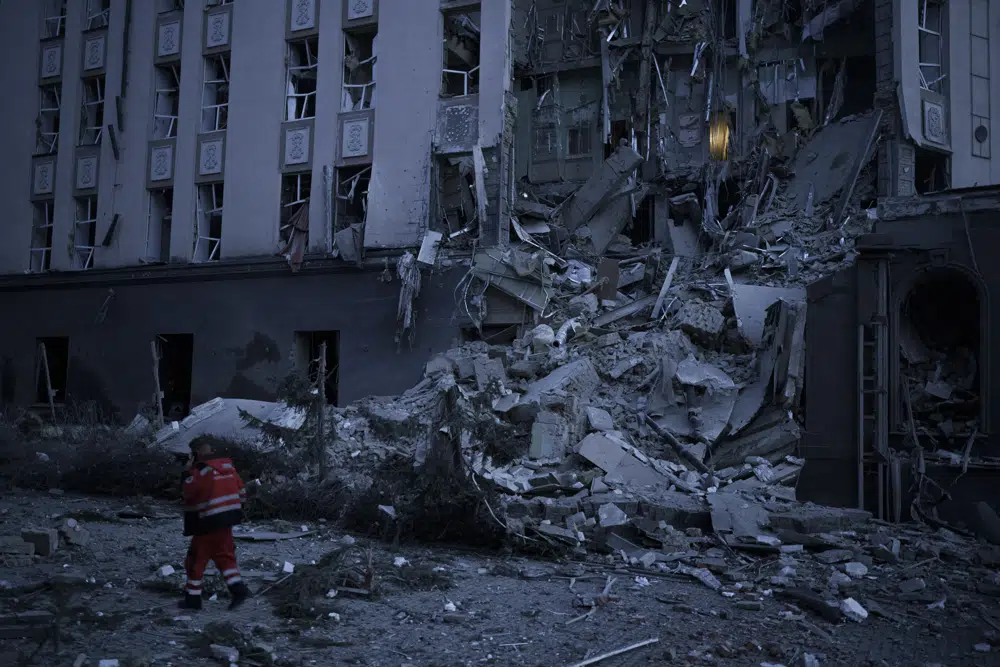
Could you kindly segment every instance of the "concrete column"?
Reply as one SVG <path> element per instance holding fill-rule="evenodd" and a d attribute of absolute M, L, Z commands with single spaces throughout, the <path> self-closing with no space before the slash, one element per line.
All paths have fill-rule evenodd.
<path fill-rule="evenodd" d="M 33 209 L 29 196 L 31 189 L 31 157 L 35 148 L 34 120 L 38 113 L 39 97 L 37 90 L 40 69 L 41 3 L 0 3 L 0 62 L 4 63 L 4 85 L 7 93 L 0 109 L 0 140 L 8 166 L 0 183 L 0 201 L 4 202 L 4 222 L 0 226 L 0 273 L 19 273 L 28 269 Z"/>
<path fill-rule="evenodd" d="M 344 38 L 342 4 L 332 0 L 318 2 L 319 12 L 319 60 L 316 103 L 318 121 L 314 126 L 313 146 L 312 197 L 310 204 L 309 250 L 325 251 L 331 234 L 330 219 L 325 202 L 325 186 L 323 178 L 323 166 L 335 167 L 339 135 L 337 118 L 340 111 L 343 74 Z M 336 189 L 335 182 L 332 189 L 335 195 Z M 335 200 L 331 199 L 331 206 L 335 206 Z M 377 46 L 382 44 L 378 39 Z M 377 83 L 376 89 L 381 91 Z"/>
<path fill-rule="evenodd" d="M 428 222 L 429 211 L 431 150 L 437 116 L 443 57 L 443 18 L 440 11 L 440 0 L 381 0 L 379 8 L 379 44 L 378 78 L 373 151 L 374 162 L 369 192 L 365 244 L 366 248 L 404 248 L 418 245 Z"/>
<path fill-rule="evenodd" d="M 481 6 L 480 77 L 479 110 L 479 134 L 481 146 L 498 146 L 503 130 L 505 94 L 511 88 L 511 68 L 509 44 L 509 29 L 512 12 L 510 0 L 486 0 Z"/>
<path fill-rule="evenodd" d="M 80 107 L 82 91 L 81 73 L 82 69 L 82 31 L 85 26 L 86 0 L 69 0 L 67 4 L 66 29 L 64 43 L 61 110 L 57 168 L 51 266 L 53 270 L 71 270 L 73 266 L 73 257 L 68 249 L 71 243 L 71 236 L 74 232 L 75 204 L 73 195 L 75 155 L 81 120 Z M 21 131 L 32 126 L 22 126 Z"/>
<path fill-rule="evenodd" d="M 201 97 L 204 73 L 203 42 L 203 33 L 205 17 L 202 0 L 187 2 L 183 18 L 181 54 L 181 76 L 178 107 L 178 127 L 174 163 L 174 189 L 173 216 L 170 239 L 170 258 L 172 262 L 190 262 L 193 255 L 196 215 L 194 178 L 197 164 L 197 139 L 201 126 Z M 147 138 L 151 133 L 147 130 Z"/>
<path fill-rule="evenodd" d="M 231 78 L 228 127 L 225 164 L 225 193 L 222 229 L 222 258 L 272 254 L 278 250 L 278 229 L 280 190 L 279 151 L 285 100 L 286 3 L 273 0 L 241 0 L 233 5 Z"/>
<path fill-rule="evenodd" d="M 124 52 L 125 12 L 125 0 L 112 0 L 109 23 L 107 31 L 103 124 L 104 129 L 100 150 L 98 181 L 98 205 L 95 241 L 98 247 L 94 252 L 94 267 L 102 268 L 134 263 L 136 258 L 122 262 L 121 243 L 117 247 L 105 248 L 101 246 L 103 239 L 111 224 L 114 215 L 125 202 L 125 194 L 134 196 L 135 190 L 128 181 L 125 160 L 126 155 L 124 138 L 118 134 L 121 161 L 115 159 L 108 125 L 117 125 L 116 97 L 123 95 L 122 86 L 122 73 L 124 59 L 130 55 Z"/>

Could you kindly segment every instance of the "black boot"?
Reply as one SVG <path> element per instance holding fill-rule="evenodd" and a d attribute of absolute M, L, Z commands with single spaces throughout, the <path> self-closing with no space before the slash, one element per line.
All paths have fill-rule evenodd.
<path fill-rule="evenodd" d="M 178 606 L 182 609 L 189 610 L 202 610 L 202 598 L 200 594 L 196 595 L 192 594 L 185 594 L 184 599 L 180 601 Z"/>
<path fill-rule="evenodd" d="M 229 610 L 234 610 L 245 602 L 250 596 L 250 592 L 247 586 L 243 582 L 239 582 L 229 587 L 231 599 Z"/>

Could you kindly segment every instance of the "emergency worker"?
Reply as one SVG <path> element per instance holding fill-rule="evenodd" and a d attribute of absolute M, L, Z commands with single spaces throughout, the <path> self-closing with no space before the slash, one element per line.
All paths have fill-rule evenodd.
<path fill-rule="evenodd" d="M 184 535 L 192 537 L 185 561 L 186 580 L 185 597 L 180 604 L 181 608 L 197 610 L 202 608 L 203 577 L 209 561 L 213 561 L 225 580 L 231 596 L 230 611 L 245 602 L 251 593 L 241 578 L 237 563 L 232 527 L 243 521 L 242 505 L 246 498 L 246 489 L 231 460 L 227 458 L 215 458 L 210 438 L 199 436 L 190 441 L 190 466 L 183 479 L 182 490 L 184 509 Z"/>

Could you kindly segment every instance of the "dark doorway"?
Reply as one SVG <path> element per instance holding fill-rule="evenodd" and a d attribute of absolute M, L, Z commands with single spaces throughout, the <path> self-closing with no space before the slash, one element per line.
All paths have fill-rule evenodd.
<path fill-rule="evenodd" d="M 625 139 L 631 146 L 631 128 L 629 121 L 623 120 L 612 121 L 611 126 L 611 132 L 609 141 L 604 148 L 604 157 L 605 161 L 615 151 L 619 144 L 620 140 Z"/>
<path fill-rule="evenodd" d="M 299 368 L 307 374 L 309 381 L 315 385 L 318 381 L 322 343 L 326 343 L 326 351 L 325 360 L 326 372 L 324 386 L 327 405 L 338 405 L 339 369 L 339 331 L 334 331 L 296 332 L 296 350 Z"/>
<path fill-rule="evenodd" d="M 651 242 L 653 238 L 653 234 L 654 222 L 653 223 L 655 200 L 653 196 L 647 195 L 640 204 L 636 208 L 636 214 L 630 225 L 628 233 L 631 241 L 633 245 L 638 246 L 647 244 Z"/>
<path fill-rule="evenodd" d="M 156 338 L 159 361 L 158 368 L 160 387 L 162 394 L 162 410 L 166 421 L 179 421 L 189 414 L 191 401 L 193 366 L 193 334 L 158 334 Z"/>
<path fill-rule="evenodd" d="M 68 377 L 69 345 L 69 337 L 47 337 L 36 339 L 36 403 L 49 404 L 49 389 L 51 385 L 52 400 L 57 403 L 65 403 Z"/>

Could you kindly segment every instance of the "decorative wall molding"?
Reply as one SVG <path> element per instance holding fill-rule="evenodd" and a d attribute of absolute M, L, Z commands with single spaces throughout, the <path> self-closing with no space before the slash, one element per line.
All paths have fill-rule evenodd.
<path fill-rule="evenodd" d="M 107 38 L 106 33 L 102 32 L 101 33 L 89 35 L 84 39 L 83 64 L 83 72 L 93 72 L 105 69 L 106 59 L 106 46 Z"/>
<path fill-rule="evenodd" d="M 55 182 L 56 166 L 54 158 L 43 158 L 34 160 L 32 167 L 32 197 L 44 197 L 53 196 Z"/>
<path fill-rule="evenodd" d="M 52 79 L 60 77 L 62 73 L 63 44 L 60 40 L 55 42 L 44 42 L 41 49 L 40 70 L 39 76 L 43 79 Z"/>
<path fill-rule="evenodd" d="M 182 22 L 180 17 L 171 17 L 160 22 L 157 28 L 157 49 L 156 53 L 158 58 L 166 58 L 179 57 L 181 51 L 182 35 Z"/>

